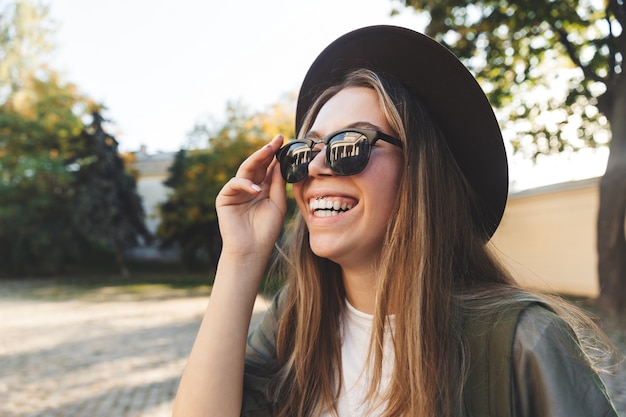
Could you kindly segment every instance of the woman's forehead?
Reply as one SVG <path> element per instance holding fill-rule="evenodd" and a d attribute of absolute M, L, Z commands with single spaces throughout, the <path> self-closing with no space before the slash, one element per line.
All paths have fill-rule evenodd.
<path fill-rule="evenodd" d="M 310 130 L 323 137 L 325 135 L 335 130 L 350 127 L 374 128 L 386 132 L 392 131 L 380 106 L 378 95 L 373 89 L 362 87 L 348 87 L 341 90 L 327 101 L 320 109 Z"/>

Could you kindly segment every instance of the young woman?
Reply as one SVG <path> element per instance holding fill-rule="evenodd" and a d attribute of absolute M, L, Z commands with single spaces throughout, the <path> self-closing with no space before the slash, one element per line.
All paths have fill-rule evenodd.
<path fill-rule="evenodd" d="M 501 134 L 488 101 L 469 72 L 442 46 L 421 34 L 399 27 L 377 26 L 353 31 L 334 42 L 313 62 L 299 95 L 296 122 L 300 139 L 284 144 L 280 135 L 249 157 L 219 194 L 217 203 L 223 246 L 210 301 L 176 396 L 174 415 L 185 416 L 617 416 L 582 340 L 588 320 L 564 303 L 520 289 L 487 248 L 502 215 L 508 190 L 507 164 Z M 247 332 L 257 291 L 282 227 L 286 210 L 285 182 L 292 183 L 299 211 L 278 253 L 287 283 L 247 342 Z"/>

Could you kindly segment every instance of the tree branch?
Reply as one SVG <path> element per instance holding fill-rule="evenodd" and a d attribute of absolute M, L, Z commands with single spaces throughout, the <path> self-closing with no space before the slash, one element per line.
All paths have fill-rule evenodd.
<path fill-rule="evenodd" d="M 620 3 L 616 0 L 611 0 L 607 2 L 606 11 L 607 9 L 607 20 L 609 15 L 609 10 L 612 14 L 622 27 L 622 28 L 626 28 L 626 5 Z"/>
<path fill-rule="evenodd" d="M 615 11 L 612 6 L 616 6 L 616 0 L 612 0 L 607 2 L 607 6 L 605 10 L 605 19 L 609 28 L 609 31 L 607 44 L 609 45 L 608 70 L 608 74 L 607 78 L 610 80 L 614 78 L 615 74 L 616 56 L 612 49 L 612 45 L 615 40 L 613 33 L 611 18 L 611 11 L 615 16 Z"/>
<path fill-rule="evenodd" d="M 591 70 L 588 66 L 584 65 L 577 55 L 574 45 L 567 39 L 567 32 L 561 28 L 557 28 L 553 23 L 549 23 L 554 31 L 559 34 L 559 37 L 561 42 L 565 48 L 568 55 L 575 65 L 582 69 L 585 78 L 593 80 L 599 82 L 605 83 L 607 81 L 602 77 L 601 77 Z"/>

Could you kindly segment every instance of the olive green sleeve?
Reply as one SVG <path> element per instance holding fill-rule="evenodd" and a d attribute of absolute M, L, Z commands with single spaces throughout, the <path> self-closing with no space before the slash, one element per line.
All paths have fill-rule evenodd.
<path fill-rule="evenodd" d="M 513 345 L 514 407 L 516 417 L 554 417 L 558 416 L 579 417 L 618 417 L 603 383 L 598 375 L 591 367 L 581 348 L 576 336 L 566 323 L 555 314 L 539 306 L 535 305 L 524 310 L 520 316 Z"/>
<path fill-rule="evenodd" d="M 463 401 L 464 411 L 462 415 L 470 417 L 512 417 L 511 400 L 512 393 L 511 386 L 511 363 L 512 347 L 516 325 L 520 312 L 530 304 L 527 302 L 512 303 L 505 309 L 501 311 L 492 311 L 482 315 L 474 317 L 465 324 L 465 332 L 469 349 L 469 366 L 467 379 L 464 386 Z"/>
<path fill-rule="evenodd" d="M 276 332 L 281 311 L 280 305 L 282 290 L 274 299 L 258 326 L 248 336 L 245 361 L 242 412 L 242 417 L 260 417 L 271 416 L 271 407 L 268 400 L 267 389 L 270 380 L 277 371 L 276 348 Z"/>

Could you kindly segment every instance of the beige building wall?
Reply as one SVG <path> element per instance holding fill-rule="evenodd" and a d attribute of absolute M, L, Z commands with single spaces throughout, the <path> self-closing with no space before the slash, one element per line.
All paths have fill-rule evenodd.
<path fill-rule="evenodd" d="M 160 223 L 159 205 L 167 200 L 168 188 L 162 183 L 168 178 L 169 174 L 168 170 L 172 164 L 176 154 L 172 152 L 162 152 L 154 154 L 147 154 L 143 148 L 142 150 L 134 154 L 135 160 L 133 168 L 140 172 L 137 181 L 138 194 L 142 197 L 142 202 L 146 216 L 146 225 L 151 233 L 155 233 Z"/>
<path fill-rule="evenodd" d="M 543 290 L 573 295 L 596 296 L 599 291 L 597 276 L 596 232 L 596 220 L 598 209 L 598 178 L 547 186 L 510 195 L 502 222 L 492 240 L 504 263 L 508 265 L 517 280 L 523 285 Z"/>
<path fill-rule="evenodd" d="M 168 170 L 175 158 L 175 152 L 165 153 L 147 154 L 144 149 L 134 153 L 135 161 L 133 166 L 139 173 L 137 180 L 137 190 L 142 199 L 142 203 L 146 214 L 146 226 L 154 236 L 160 223 L 159 205 L 167 200 L 168 189 L 163 183 L 169 176 Z M 178 248 L 163 249 L 159 247 L 159 243 L 156 239 L 150 244 L 144 244 L 128 250 L 126 256 L 130 259 L 143 261 L 176 262 L 179 258 Z"/>
<path fill-rule="evenodd" d="M 167 200 L 167 194 L 168 190 L 162 183 L 167 179 L 167 175 L 149 174 L 139 176 L 137 183 L 138 192 L 142 198 L 142 202 L 146 216 L 145 222 L 148 229 L 152 234 L 155 234 L 160 223 L 159 205 Z"/>

